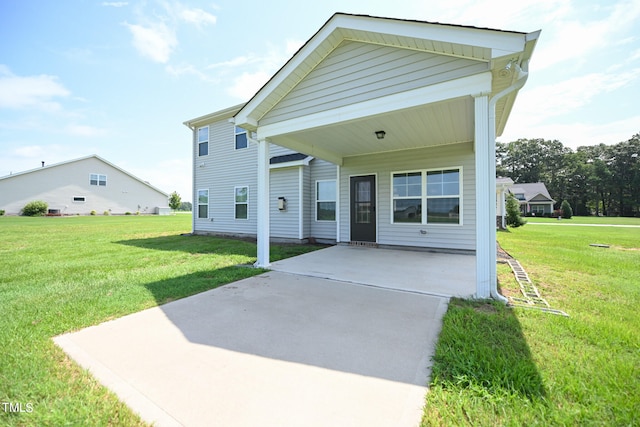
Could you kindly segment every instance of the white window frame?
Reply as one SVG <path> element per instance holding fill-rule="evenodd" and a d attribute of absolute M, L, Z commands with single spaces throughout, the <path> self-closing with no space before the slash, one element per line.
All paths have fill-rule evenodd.
<path fill-rule="evenodd" d="M 337 184 L 335 179 L 328 179 L 324 180 L 315 180 L 315 222 L 336 222 L 337 214 L 338 216 L 337 209 Z M 319 199 L 319 195 L 318 186 L 319 183 L 324 183 L 327 182 L 333 182 L 335 189 L 336 198 L 331 200 L 327 199 Z M 334 202 L 334 219 L 330 220 L 318 219 L 318 209 L 319 203 L 324 203 L 327 202 Z"/>
<path fill-rule="evenodd" d="M 199 189 L 198 188 L 196 196 L 197 195 L 196 207 L 197 205 L 196 218 L 199 219 L 209 219 L 209 189 Z M 201 217 L 200 214 L 200 206 L 206 206 L 207 210 L 207 213 L 205 217 Z M 206 195 L 207 199 L 206 203 L 201 203 L 200 200 L 200 193 L 202 192 L 206 192 Z"/>
<path fill-rule="evenodd" d="M 106 187 L 107 185 L 107 175 L 95 173 L 91 173 L 90 176 L 90 186 Z M 93 185 L 94 178 L 93 180 L 94 175 L 96 177 L 95 181 L 97 182 Z M 101 182 L 105 182 L 102 185 Z"/>
<path fill-rule="evenodd" d="M 235 186 L 233 195 L 234 199 L 234 219 L 240 221 L 247 221 L 249 218 L 249 211 L 250 189 L 248 185 L 241 185 L 239 186 Z M 242 202 L 237 202 L 237 190 L 245 187 L 246 191 L 246 201 Z M 237 218 L 237 205 L 246 205 L 246 218 Z"/>
<path fill-rule="evenodd" d="M 86 203 L 86 196 L 73 196 L 73 203 L 80 204 Z M 76 200 L 77 199 L 79 200 Z"/>
<path fill-rule="evenodd" d="M 463 166 L 452 166 L 450 167 L 444 167 L 424 169 L 418 169 L 395 171 L 391 171 L 390 176 L 390 223 L 394 225 L 407 226 L 426 225 L 430 226 L 457 227 L 463 226 L 463 185 L 464 181 L 463 176 Z M 421 196 L 420 196 L 422 207 L 421 218 L 421 222 L 394 222 L 394 200 L 411 199 L 419 198 L 416 196 L 394 196 L 393 179 L 395 174 L 408 174 L 411 173 L 421 173 Z M 449 223 L 427 222 L 427 208 L 428 200 L 442 198 L 451 198 L 456 196 L 459 200 L 459 210 L 458 223 Z M 448 170 L 457 170 L 459 174 L 458 189 L 458 195 L 427 196 L 427 180 L 428 172 L 443 171 Z"/>
<path fill-rule="evenodd" d="M 234 126 L 234 149 L 237 150 L 241 150 L 245 149 L 249 147 L 249 135 L 246 129 L 236 126 Z M 246 145 L 243 147 L 238 147 L 237 139 L 238 135 L 242 135 L 243 133 L 245 136 L 246 141 Z"/>
<path fill-rule="evenodd" d="M 210 137 L 209 130 L 209 125 L 197 128 L 196 132 L 196 136 L 197 148 L 198 157 L 201 157 L 208 156 L 209 152 L 209 141 Z M 206 130 L 206 140 L 200 140 L 200 131 L 202 130 Z M 204 144 L 206 144 L 207 149 L 207 153 L 205 154 L 201 154 L 200 146 Z"/>

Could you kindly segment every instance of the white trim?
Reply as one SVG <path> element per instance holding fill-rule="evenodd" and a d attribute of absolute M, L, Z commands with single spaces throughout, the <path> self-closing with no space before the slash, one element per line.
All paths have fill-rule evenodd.
<path fill-rule="evenodd" d="M 375 176 L 375 197 L 376 203 L 375 207 L 376 231 L 375 242 L 371 243 L 379 243 L 379 237 L 378 235 L 380 227 L 378 202 L 379 204 L 378 185 L 379 185 L 378 172 L 372 173 L 364 173 L 352 174 L 348 176 L 348 215 L 349 241 L 351 241 L 351 184 L 350 182 L 352 177 L 358 177 Z"/>
<path fill-rule="evenodd" d="M 245 221 L 249 220 L 249 212 L 250 186 L 246 185 L 237 185 L 239 186 L 234 186 L 234 191 L 233 195 L 234 203 L 234 220 L 237 221 Z M 247 208 L 247 217 L 245 218 L 237 218 L 236 213 L 236 208 L 238 204 L 246 204 Z M 237 194 L 237 189 L 239 189 L 240 188 L 246 188 L 246 198 L 247 198 L 246 202 L 237 202 L 236 198 Z"/>
<path fill-rule="evenodd" d="M 341 186 L 340 180 L 341 178 L 341 169 L 340 165 L 336 165 L 336 193 L 337 191 L 336 198 L 336 243 L 341 242 L 340 235 L 340 230 L 341 220 L 340 222 L 341 214 L 341 209 L 340 211 L 341 205 L 340 201 L 341 199 L 341 192 L 340 194 Z"/>
<path fill-rule="evenodd" d="M 197 189 L 196 192 L 196 203 L 194 204 L 196 207 L 196 215 L 194 215 L 195 218 L 199 220 L 208 220 L 210 217 L 210 193 L 208 188 L 206 189 Z M 201 205 L 205 205 L 206 204 L 201 204 L 199 198 L 199 193 L 202 191 L 206 191 L 207 197 L 207 204 L 206 202 L 207 210 L 207 216 L 205 217 L 200 217 L 199 214 L 199 208 Z"/>
<path fill-rule="evenodd" d="M 243 150 L 248 148 L 249 146 L 249 131 L 241 127 L 234 125 L 233 130 L 233 131 L 234 136 L 233 137 L 234 151 Z M 236 137 L 241 134 L 245 134 L 246 136 L 246 146 L 244 147 L 238 148 L 237 146 L 237 142 Z M 239 132 L 238 133 L 237 129 L 241 129 L 243 131 Z"/>
<path fill-rule="evenodd" d="M 490 143 L 489 138 L 489 100 L 487 96 L 477 96 L 474 101 L 475 129 L 474 133 L 475 159 L 475 187 L 476 209 L 475 227 L 476 237 L 476 298 L 490 298 L 491 285 L 491 269 L 496 269 L 495 264 L 491 266 L 491 252 L 496 252 L 495 233 L 495 226 L 485 226 L 495 222 L 495 216 L 490 220 L 491 213 L 490 204 L 491 198 L 488 193 L 495 193 L 495 177 L 491 188 L 490 183 L 489 147 Z M 494 213 L 495 211 L 495 199 L 494 201 Z M 493 230 L 493 242 L 491 230 Z"/>
<path fill-rule="evenodd" d="M 90 180 L 90 186 L 103 187 L 107 187 L 108 185 L 108 178 L 106 174 L 93 173 L 89 173 L 90 177 L 89 182 Z M 91 184 L 92 179 L 93 181 L 92 176 L 96 175 L 96 184 Z M 104 177 L 104 185 L 100 185 L 101 179 L 99 178 Z"/>
<path fill-rule="evenodd" d="M 78 204 L 82 204 L 86 203 L 86 196 L 73 196 L 72 204 L 73 203 Z M 77 199 L 83 199 L 81 200 L 75 200 Z"/>
<path fill-rule="evenodd" d="M 270 267 L 270 207 L 270 186 L 269 153 L 270 149 L 268 140 L 260 139 L 257 142 L 257 239 L 257 259 L 255 267 L 266 268 Z"/>
<path fill-rule="evenodd" d="M 445 100 L 491 91 L 492 77 L 491 71 L 482 73 L 394 94 L 311 114 L 257 127 L 258 138 L 267 138 L 313 128 L 343 123 L 362 118 L 414 107 Z"/>
<path fill-rule="evenodd" d="M 209 125 L 205 125 L 207 126 L 198 127 L 195 131 L 196 135 L 195 137 L 196 141 L 196 157 L 201 157 L 208 156 L 209 154 L 209 142 L 211 138 L 210 129 Z M 202 129 L 206 129 L 207 135 L 207 140 L 205 141 L 200 141 L 199 136 L 200 130 L 204 130 Z M 200 154 L 200 145 L 206 143 L 207 147 L 207 154 Z"/>
<path fill-rule="evenodd" d="M 337 183 L 335 179 L 321 179 L 319 180 L 315 180 L 313 193 L 314 197 L 314 218 L 316 222 L 320 222 L 324 223 L 331 222 L 335 222 L 337 219 L 331 220 L 318 220 L 318 203 L 327 202 L 332 202 L 336 203 L 335 214 L 336 219 L 338 215 L 337 206 L 337 200 L 338 196 L 337 187 Z M 334 182 L 335 195 L 336 199 L 332 200 L 318 200 L 318 182 Z"/>
<path fill-rule="evenodd" d="M 298 237 L 301 241 L 304 237 L 304 193 L 303 189 L 304 177 L 304 170 L 301 166 L 298 170 L 298 192 L 299 206 L 298 215 L 299 219 L 298 224 Z"/>
<path fill-rule="evenodd" d="M 269 168 L 272 169 L 276 169 L 292 167 L 307 166 L 309 165 L 310 161 L 314 159 L 312 156 L 307 156 L 305 159 L 294 161 L 278 163 L 274 164 L 270 164 Z"/>

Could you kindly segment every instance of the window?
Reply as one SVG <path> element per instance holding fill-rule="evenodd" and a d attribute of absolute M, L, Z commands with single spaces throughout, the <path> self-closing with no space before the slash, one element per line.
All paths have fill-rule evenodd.
<path fill-rule="evenodd" d="M 90 185 L 102 186 L 106 186 L 107 184 L 107 177 L 106 175 L 96 174 L 90 174 Z"/>
<path fill-rule="evenodd" d="M 235 149 L 242 149 L 247 148 L 248 144 L 247 132 L 245 129 L 236 126 L 235 129 Z"/>
<path fill-rule="evenodd" d="M 198 190 L 198 218 L 203 219 L 207 219 L 208 217 L 209 191 L 209 190 Z"/>
<path fill-rule="evenodd" d="M 524 193 L 516 193 L 515 196 L 516 199 L 520 201 L 524 201 L 525 199 Z"/>
<path fill-rule="evenodd" d="M 393 219 L 394 223 L 422 223 L 422 172 L 412 172 L 410 173 L 399 173 L 393 175 Z"/>
<path fill-rule="evenodd" d="M 461 194 L 461 168 L 453 169 L 392 173 L 392 199 L 393 223 L 444 224 L 461 224 L 460 214 Z"/>
<path fill-rule="evenodd" d="M 197 132 L 198 152 L 198 156 L 204 156 L 208 155 L 209 128 L 208 126 L 204 126 L 206 127 L 198 128 Z"/>
<path fill-rule="evenodd" d="M 86 198 L 83 196 L 77 196 L 73 197 L 73 202 L 76 203 L 82 203 L 86 202 Z"/>
<path fill-rule="evenodd" d="M 248 186 L 242 186 L 240 187 L 235 187 L 235 219 L 248 219 Z"/>
<path fill-rule="evenodd" d="M 336 221 L 336 180 L 324 180 L 322 181 L 316 181 L 316 221 Z"/>

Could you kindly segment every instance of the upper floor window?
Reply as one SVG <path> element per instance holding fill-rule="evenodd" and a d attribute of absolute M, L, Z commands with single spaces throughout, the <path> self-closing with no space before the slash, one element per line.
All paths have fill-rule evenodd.
<path fill-rule="evenodd" d="M 235 149 L 242 149 L 247 148 L 248 144 L 247 132 L 245 129 L 236 126 L 235 129 Z"/>
<path fill-rule="evenodd" d="M 209 126 L 204 126 L 206 127 L 198 128 L 197 132 L 198 152 L 198 156 L 204 156 L 208 155 L 209 130 Z"/>
<path fill-rule="evenodd" d="M 96 174 L 90 174 L 90 185 L 102 186 L 106 186 L 107 184 L 107 177 L 106 175 Z"/>

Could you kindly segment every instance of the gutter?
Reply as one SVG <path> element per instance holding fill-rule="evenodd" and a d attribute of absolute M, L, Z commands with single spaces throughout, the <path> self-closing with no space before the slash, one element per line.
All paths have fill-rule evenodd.
<path fill-rule="evenodd" d="M 495 159 L 496 122 L 496 105 L 498 101 L 507 95 L 522 88 L 525 84 L 528 78 L 528 64 L 529 60 L 524 60 L 521 67 L 518 63 L 512 63 L 516 70 L 517 74 L 517 78 L 514 83 L 491 98 L 489 102 L 489 141 L 494 142 L 489 144 L 490 148 L 489 158 Z M 506 304 L 508 303 L 508 299 L 499 293 L 497 287 L 497 278 L 492 277 L 490 288 L 490 296 L 493 298 Z M 489 177 L 495 177 L 496 171 L 495 161 L 490 163 Z M 495 249 L 492 253 L 491 261 L 495 267 L 497 261 Z M 495 208 L 496 203 L 495 199 L 492 205 Z M 495 218 L 495 214 L 492 216 Z"/>

